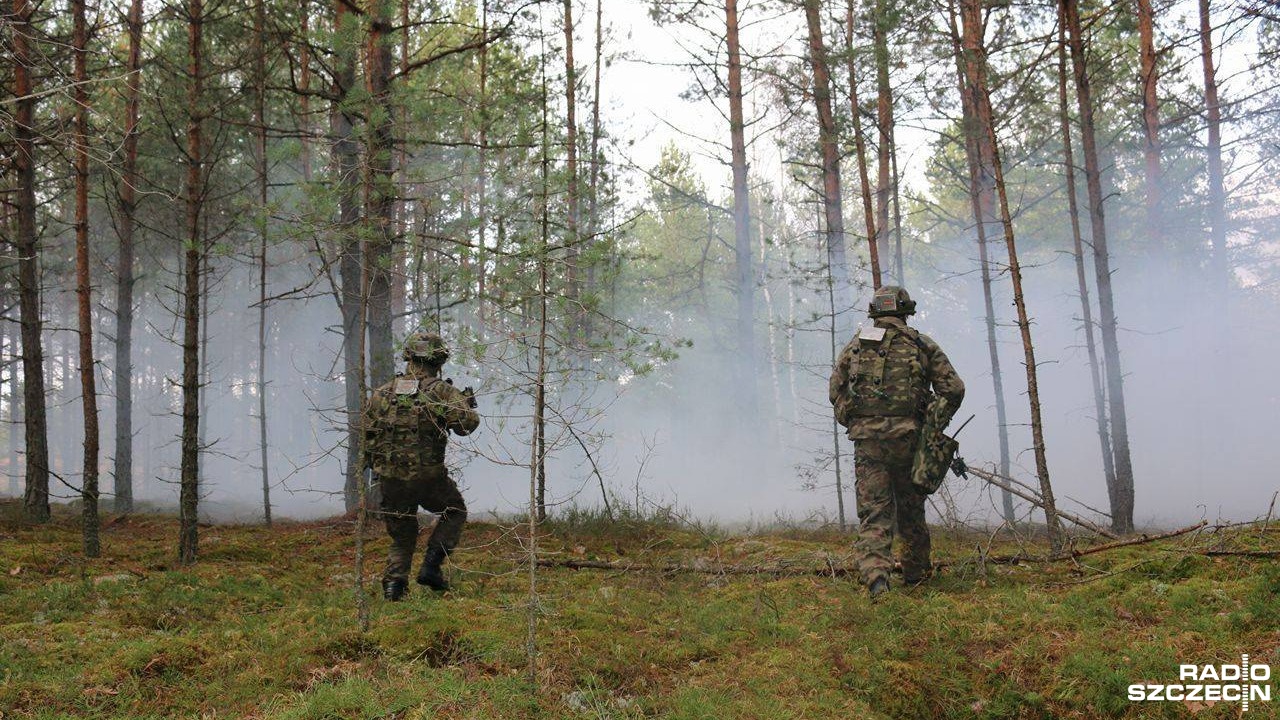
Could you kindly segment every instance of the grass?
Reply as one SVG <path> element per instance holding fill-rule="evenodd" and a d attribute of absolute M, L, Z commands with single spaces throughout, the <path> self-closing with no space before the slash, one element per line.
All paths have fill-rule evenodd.
<path fill-rule="evenodd" d="M 1128 703 L 1124 691 L 1129 682 L 1176 680 L 1178 663 L 1235 663 L 1242 651 L 1280 670 L 1280 564 L 1265 560 L 1210 558 L 1175 551 L 1169 542 L 1089 556 L 1087 568 L 1064 563 L 978 566 L 973 560 L 975 537 L 937 536 L 935 558 L 951 564 L 932 584 L 872 604 L 852 581 L 840 578 L 540 570 L 538 682 L 528 681 L 525 649 L 527 586 L 516 535 L 497 524 L 471 524 L 451 570 L 456 591 L 440 598 L 415 589 L 404 603 L 387 604 L 373 596 L 387 539 L 371 530 L 368 583 L 372 628 L 360 634 L 354 608 L 352 527 L 347 521 L 203 527 L 200 562 L 186 569 L 175 566 L 176 522 L 153 515 L 106 522 L 103 559 L 82 560 L 76 520 L 64 511 L 45 527 L 10 520 L 0 520 L 0 718 L 648 718 L 1177 718 L 1191 715 L 1180 703 Z M 658 563 L 719 562 L 818 567 L 849 562 L 849 540 L 831 532 L 732 533 L 631 519 L 615 526 L 568 513 L 565 521 L 547 524 L 544 545 L 552 556 Z M 1197 712 L 1196 718 L 1236 717 L 1239 705 L 1226 703 Z M 1256 704 L 1247 717 L 1270 717 L 1274 704 Z M 1258 528 L 1235 531 L 1255 544 Z"/>

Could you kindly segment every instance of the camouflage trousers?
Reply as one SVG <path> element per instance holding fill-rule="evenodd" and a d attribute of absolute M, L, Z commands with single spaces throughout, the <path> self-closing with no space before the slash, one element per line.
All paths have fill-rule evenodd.
<path fill-rule="evenodd" d="M 381 508 L 391 545 L 383 579 L 407 579 L 411 568 L 419 531 L 418 507 L 440 516 L 427 542 L 427 549 L 437 546 L 449 552 L 458 544 L 467 515 L 463 496 L 442 465 L 428 468 L 411 479 L 381 478 Z"/>
<path fill-rule="evenodd" d="M 860 522 L 859 536 L 856 545 L 862 582 L 869 585 L 880 577 L 887 580 L 892 567 L 892 544 L 896 527 L 902 542 L 902 563 L 904 576 L 908 582 L 917 582 L 925 578 L 931 570 L 930 553 L 930 539 L 925 517 L 925 504 L 927 496 L 911 483 L 911 472 L 917 437 L 912 434 L 902 438 L 879 440 L 867 439 L 855 441 L 855 463 L 857 511 Z"/>

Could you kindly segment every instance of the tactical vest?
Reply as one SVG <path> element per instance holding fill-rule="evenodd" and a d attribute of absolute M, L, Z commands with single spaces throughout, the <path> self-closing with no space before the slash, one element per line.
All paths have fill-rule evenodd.
<path fill-rule="evenodd" d="M 367 452 L 375 473 L 380 477 L 408 479 L 418 475 L 428 468 L 443 465 L 447 436 L 433 419 L 434 402 L 428 392 L 436 383 L 443 382 L 438 377 L 422 380 L 408 376 L 399 376 L 378 391 L 379 397 L 366 421 L 370 426 L 367 430 Z"/>
<path fill-rule="evenodd" d="M 917 331 L 909 327 L 868 328 L 859 333 L 858 344 L 854 349 L 857 370 L 850 375 L 848 391 L 853 417 L 921 417 L 927 400 L 929 387 L 924 346 Z"/>

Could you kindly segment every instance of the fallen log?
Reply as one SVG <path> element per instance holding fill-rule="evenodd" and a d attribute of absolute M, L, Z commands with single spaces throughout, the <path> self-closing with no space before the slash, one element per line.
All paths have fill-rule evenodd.
<path fill-rule="evenodd" d="M 1022 490 L 1015 486 L 1016 481 L 1006 482 L 1010 479 L 985 470 L 969 467 L 967 471 L 987 482 L 1037 506 L 1043 508 L 1043 501 L 1032 492 Z M 1120 536 L 1109 530 L 1071 513 L 1059 509 L 1055 512 L 1061 518 L 1101 536 L 1115 540 L 1119 540 Z"/>

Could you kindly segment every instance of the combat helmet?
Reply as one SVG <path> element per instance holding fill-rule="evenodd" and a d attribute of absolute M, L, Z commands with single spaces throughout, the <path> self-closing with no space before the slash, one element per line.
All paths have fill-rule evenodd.
<path fill-rule="evenodd" d="M 868 309 L 869 317 L 874 318 L 889 316 L 908 316 L 915 313 L 916 304 L 905 289 L 899 286 L 885 285 L 876 290 Z"/>
<path fill-rule="evenodd" d="M 448 359 L 449 355 L 448 348 L 439 334 L 426 332 L 414 332 L 407 337 L 403 348 L 403 358 L 410 361 L 415 359 L 430 363 L 442 363 Z"/>

